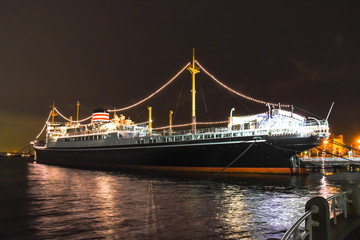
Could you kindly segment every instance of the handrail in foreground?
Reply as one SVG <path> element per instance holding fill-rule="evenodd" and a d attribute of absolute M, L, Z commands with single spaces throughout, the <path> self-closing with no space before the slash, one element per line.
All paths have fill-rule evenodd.
<path fill-rule="evenodd" d="M 360 199 L 359 195 L 360 193 L 359 188 L 354 188 L 356 189 L 346 191 L 334 195 L 326 199 L 319 197 L 315 197 L 309 200 L 306 204 L 307 211 L 289 228 L 281 239 L 286 240 L 290 239 L 297 240 L 310 239 L 308 240 L 316 239 L 320 239 L 325 240 L 329 239 L 329 228 L 332 216 L 332 224 L 337 226 L 337 216 L 343 213 L 345 218 L 347 218 L 349 214 L 355 215 L 359 215 L 360 211 Z M 305 222 L 305 227 L 301 229 L 300 226 Z M 318 227 L 316 234 L 314 234 L 314 229 Z M 348 212 L 351 206 L 353 212 Z M 322 236 L 313 236 L 317 234 Z"/>

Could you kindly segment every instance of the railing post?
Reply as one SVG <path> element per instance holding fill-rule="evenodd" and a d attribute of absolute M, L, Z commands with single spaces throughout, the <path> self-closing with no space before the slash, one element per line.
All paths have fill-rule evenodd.
<path fill-rule="evenodd" d="M 318 226 L 313 226 L 312 229 L 312 239 L 314 239 L 329 240 L 330 236 L 330 222 L 329 205 L 327 200 L 322 197 L 314 197 L 307 202 L 305 206 L 305 212 L 311 209 L 314 205 L 318 207 L 319 211 L 318 213 L 313 213 L 312 216 L 312 221 L 315 221 L 319 223 Z M 306 220 L 306 225 L 307 227 L 307 222 L 310 220 Z"/>
<path fill-rule="evenodd" d="M 349 198 L 350 202 L 346 203 L 348 204 L 349 215 L 356 216 L 360 216 L 360 188 L 356 187 L 352 189 L 351 194 L 349 194 Z"/>

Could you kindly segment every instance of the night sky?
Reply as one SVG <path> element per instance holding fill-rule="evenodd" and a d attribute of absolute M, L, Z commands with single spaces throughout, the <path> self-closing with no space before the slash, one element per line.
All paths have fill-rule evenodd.
<path fill-rule="evenodd" d="M 301 115 L 314 116 L 299 109 L 303 109 L 319 118 L 325 118 L 333 101 L 335 105 L 329 119 L 332 134 L 343 134 L 347 143 L 351 144 L 360 134 L 360 103 L 359 98 L 360 82 L 360 1 L 251 1 L 247 0 L 223 1 L 160 1 L 80 0 L 8 1 L 0 0 L 0 151 L 17 150 L 27 145 L 40 131 L 48 115 L 53 100 L 60 111 L 67 116 L 76 116 L 76 102 L 80 101 L 80 119 L 89 116 L 95 108 L 102 107 L 109 109 L 128 106 L 146 97 L 164 84 L 192 59 L 192 48 L 196 48 L 196 59 L 211 73 L 230 87 L 249 96 L 265 101 L 292 104 L 297 107 L 295 111 Z M 137 122 L 147 121 L 147 106 L 153 107 L 154 128 L 168 124 L 169 109 L 174 111 L 174 124 L 191 122 L 191 75 L 187 70 L 164 91 L 144 104 L 122 113 Z M 245 115 L 268 111 L 266 106 L 254 103 L 233 95 L 213 82 L 208 76 L 202 72 L 197 75 L 197 121 L 227 120 L 231 107 L 236 108 L 235 115 Z"/>

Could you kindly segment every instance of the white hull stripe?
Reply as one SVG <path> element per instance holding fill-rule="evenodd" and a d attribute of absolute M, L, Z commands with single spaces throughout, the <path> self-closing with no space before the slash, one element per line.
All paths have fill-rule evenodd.
<path fill-rule="evenodd" d="M 265 142 L 267 141 L 265 140 L 250 140 L 248 141 L 239 141 L 219 142 L 204 143 L 186 144 L 181 144 L 167 145 L 147 146 L 124 147 L 115 147 L 117 146 L 111 147 L 101 148 L 97 147 L 77 148 L 54 148 L 40 147 L 34 146 L 35 149 L 43 150 L 60 151 L 90 151 L 99 150 L 103 151 L 112 150 L 125 150 L 134 149 L 159 148 L 180 147 L 200 146 L 207 145 L 219 145 L 232 144 L 247 143 L 260 142 L 258 143 Z"/>

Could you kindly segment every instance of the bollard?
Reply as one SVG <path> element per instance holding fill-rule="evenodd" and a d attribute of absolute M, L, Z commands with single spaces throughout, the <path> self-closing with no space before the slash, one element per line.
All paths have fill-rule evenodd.
<path fill-rule="evenodd" d="M 318 213 L 313 213 L 311 216 L 313 221 L 319 222 L 318 226 L 313 226 L 312 229 L 312 239 L 314 239 L 329 240 L 330 236 L 330 222 L 329 205 L 327 200 L 322 197 L 314 197 L 307 202 L 305 206 L 305 212 L 309 210 L 311 210 L 314 205 L 318 207 L 319 210 Z M 308 224 L 308 219 L 306 222 L 306 227 Z"/>
<path fill-rule="evenodd" d="M 356 187 L 354 188 L 353 188 L 350 195 L 349 196 L 349 200 L 350 198 L 351 202 L 348 202 L 349 215 L 354 216 L 360 216 L 360 188 Z"/>

